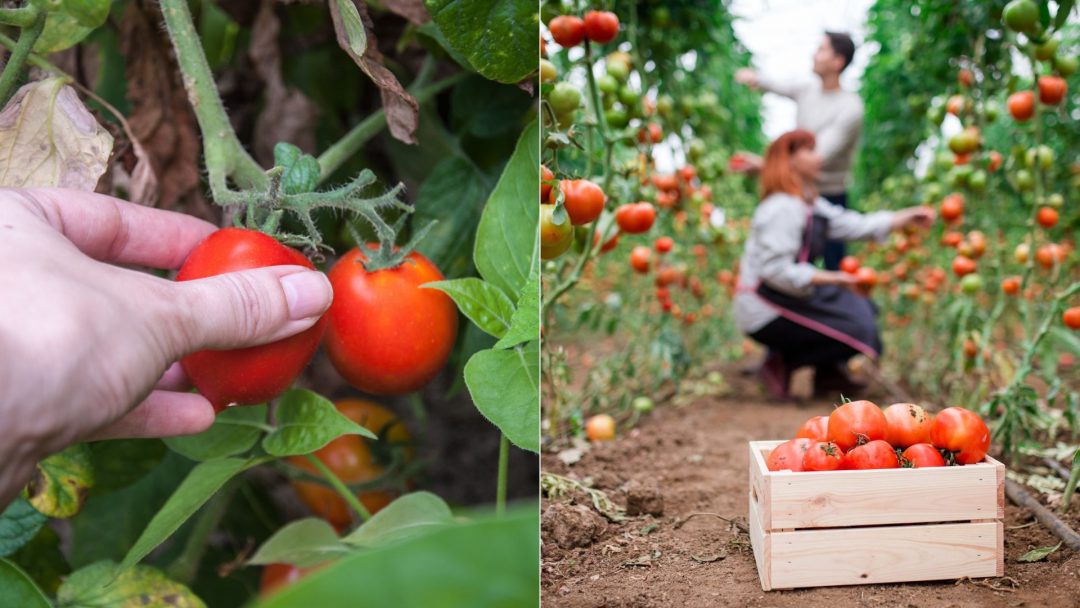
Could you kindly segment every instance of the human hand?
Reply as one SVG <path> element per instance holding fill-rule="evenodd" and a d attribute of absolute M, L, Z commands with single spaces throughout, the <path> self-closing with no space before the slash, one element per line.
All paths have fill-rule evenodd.
<path fill-rule="evenodd" d="M 916 206 L 897 211 L 894 215 L 892 223 L 892 230 L 900 230 L 912 228 L 929 228 L 933 223 L 936 217 L 936 212 L 932 207 L 926 206 Z"/>
<path fill-rule="evenodd" d="M 744 151 L 738 151 L 731 156 L 728 165 L 730 170 L 737 173 L 743 173 L 750 174 L 760 172 L 763 165 L 763 159 L 758 155 Z"/>
<path fill-rule="evenodd" d="M 757 72 L 751 68 L 741 68 L 736 71 L 734 78 L 737 83 L 745 85 L 754 88 L 758 88 L 758 79 Z"/>
<path fill-rule="evenodd" d="M 849 289 L 858 290 L 858 279 L 854 274 L 838 271 L 834 271 L 820 270 L 815 273 L 811 281 L 812 285 L 837 285 L 849 288 Z"/>
<path fill-rule="evenodd" d="M 202 432 L 214 422 L 214 409 L 204 397 L 190 392 L 178 361 L 184 354 L 209 348 L 236 348 L 271 342 L 299 332 L 313 325 L 331 303 L 332 291 L 326 276 L 299 266 L 268 267 L 179 283 L 113 264 L 178 269 L 193 247 L 217 228 L 211 224 L 186 215 L 134 205 L 103 195 L 64 189 L 0 190 L 0 362 L 0 416 L 6 430 L 0 441 L 0 509 L 18 492 L 32 474 L 34 462 L 77 441 L 127 437 L 162 437 Z"/>

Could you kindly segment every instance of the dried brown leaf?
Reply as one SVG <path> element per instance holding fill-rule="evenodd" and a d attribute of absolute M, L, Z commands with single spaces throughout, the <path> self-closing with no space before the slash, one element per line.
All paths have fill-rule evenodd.
<path fill-rule="evenodd" d="M 7 187 L 64 187 L 92 191 L 107 167 L 114 139 L 95 119 L 82 103 L 75 91 L 60 78 L 50 78 L 28 84 L 19 89 L 0 114 L 0 185 Z"/>
<path fill-rule="evenodd" d="M 169 40 L 161 31 L 162 16 L 155 3 L 134 1 L 128 3 L 120 24 L 120 46 L 126 62 L 127 98 L 131 101 L 132 111 L 128 121 L 135 140 L 150 163 L 149 171 L 157 176 L 158 204 L 162 208 L 176 210 L 217 222 L 221 211 L 209 203 L 202 194 L 200 166 L 201 146 L 196 120 L 182 83 Z M 145 170 L 136 174 L 139 163 L 132 169 L 133 193 L 136 185 L 143 188 L 152 187 L 150 183 L 141 181 L 145 176 Z"/>
<path fill-rule="evenodd" d="M 379 51 L 371 20 L 367 12 L 366 4 L 360 0 L 329 0 L 330 10 L 337 40 L 340 46 L 369 77 L 379 87 L 389 129 L 393 137 L 405 143 L 416 143 L 415 134 L 419 120 L 419 107 L 417 101 L 407 93 L 392 72 L 383 65 L 383 55 Z M 352 5 L 361 18 L 366 42 L 360 55 L 354 45 L 356 41 L 352 40 L 347 25 L 348 16 L 342 16 L 342 8 L 339 2 Z"/>
<path fill-rule="evenodd" d="M 278 42 L 281 24 L 273 9 L 274 1 L 263 0 L 253 25 L 249 54 L 256 73 L 265 84 L 264 94 L 265 104 L 256 121 L 253 145 L 256 159 L 265 166 L 273 165 L 273 146 L 280 141 L 288 141 L 308 153 L 315 152 L 315 128 L 318 107 L 301 92 L 285 85 L 281 70 L 281 53 Z"/>

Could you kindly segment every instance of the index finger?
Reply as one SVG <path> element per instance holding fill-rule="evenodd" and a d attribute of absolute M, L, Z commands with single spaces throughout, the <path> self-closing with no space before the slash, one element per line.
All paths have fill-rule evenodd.
<path fill-rule="evenodd" d="M 175 269 L 181 265 L 193 247 L 218 228 L 212 224 L 188 215 L 137 205 L 102 194 L 61 188 L 1 189 L 0 194 L 16 198 L 68 239 L 85 254 L 97 260 L 114 263 L 139 265 L 165 269 Z"/>

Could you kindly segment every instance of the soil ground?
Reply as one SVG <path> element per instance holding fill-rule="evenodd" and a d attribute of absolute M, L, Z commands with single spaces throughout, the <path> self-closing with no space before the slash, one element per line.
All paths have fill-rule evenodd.
<path fill-rule="evenodd" d="M 546 513 L 542 554 L 542 602 L 545 607 L 586 608 L 712 607 L 717 606 L 890 606 L 935 608 L 954 607 L 1080 607 L 1080 555 L 1063 547 L 1039 563 L 1020 563 L 1016 559 L 1031 549 L 1056 544 L 1058 540 L 1036 522 L 1027 510 L 1007 503 L 1005 525 L 1005 577 L 973 580 L 851 586 L 762 592 L 748 536 L 727 521 L 713 516 L 687 517 L 694 513 L 711 513 L 745 524 L 747 513 L 747 441 L 790 437 L 807 417 L 830 412 L 831 402 L 810 400 L 795 404 L 773 404 L 764 399 L 756 382 L 733 367 L 721 370 L 729 389 L 721 396 L 701 397 L 681 407 L 665 402 L 616 440 L 587 448 L 582 458 L 570 466 L 553 451 L 542 455 L 542 470 L 591 484 L 620 506 L 626 506 L 628 495 L 635 504 L 654 487 L 663 499 L 662 515 L 637 515 L 616 524 L 598 515 L 582 491 L 556 501 L 543 498 L 542 513 Z M 584 526 L 556 529 L 549 524 L 567 521 L 572 517 L 583 518 Z M 555 537 L 588 545 L 574 548 L 559 547 Z M 1080 530 L 1080 519 L 1075 510 L 1067 522 Z M 887 403 L 888 395 L 867 396 Z"/>

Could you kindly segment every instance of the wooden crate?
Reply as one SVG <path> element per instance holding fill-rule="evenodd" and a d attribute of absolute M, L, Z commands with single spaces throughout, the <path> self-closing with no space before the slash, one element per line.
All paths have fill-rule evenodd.
<path fill-rule="evenodd" d="M 805 587 L 1002 576 L 1004 572 L 1003 527 L 1005 465 L 988 456 L 980 464 L 954 467 L 816 472 L 769 471 L 765 465 L 769 452 L 784 441 L 750 441 L 749 492 L 749 526 L 752 545 L 763 590 Z"/>

